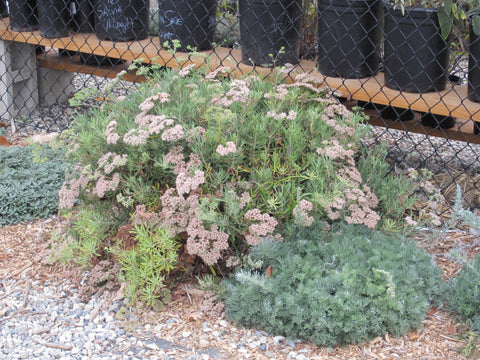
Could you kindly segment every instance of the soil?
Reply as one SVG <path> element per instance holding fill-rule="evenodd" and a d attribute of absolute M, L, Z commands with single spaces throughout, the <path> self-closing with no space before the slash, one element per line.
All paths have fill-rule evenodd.
<path fill-rule="evenodd" d="M 212 294 L 201 290 L 191 284 L 182 284 L 172 295 L 172 300 L 166 307 L 159 311 L 148 310 L 138 311 L 138 325 L 149 328 L 173 318 L 182 320 L 179 326 L 174 326 L 161 336 L 171 343 L 182 345 L 174 350 L 187 349 L 215 348 L 218 357 L 228 359 L 250 358 L 259 359 L 275 358 L 280 359 L 287 358 L 285 347 L 273 345 L 271 337 L 268 353 L 257 348 L 251 349 L 247 347 L 241 354 L 235 344 L 252 334 L 252 330 L 238 328 L 231 324 L 225 325 L 224 314 L 213 306 Z M 297 343 L 295 348 L 296 354 L 303 354 L 308 359 L 480 359 L 480 342 L 478 337 L 472 336 L 464 325 L 455 322 L 454 318 L 444 310 L 432 308 L 428 313 L 421 329 L 400 337 L 386 335 L 366 343 L 331 349 L 322 348 L 306 342 Z M 51 234 L 65 225 L 66 220 L 56 216 L 23 224 L 0 227 L 0 279 L 28 277 L 36 277 L 42 280 L 59 281 L 69 277 L 75 280 L 79 272 L 75 269 L 51 263 L 49 259 Z M 418 244 L 432 254 L 436 262 L 442 268 L 446 280 L 457 274 L 461 267 L 448 253 L 453 248 L 460 249 L 471 257 L 480 253 L 480 236 L 467 231 L 456 230 L 448 232 L 429 232 L 418 237 Z M 205 333 L 205 323 L 217 323 L 220 321 L 227 335 L 214 340 Z M 188 357 L 185 352 L 184 357 L 180 354 L 179 359 Z"/>

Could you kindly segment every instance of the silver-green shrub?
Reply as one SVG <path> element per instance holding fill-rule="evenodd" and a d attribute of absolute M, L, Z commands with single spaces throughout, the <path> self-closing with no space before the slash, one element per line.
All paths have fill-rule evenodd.
<path fill-rule="evenodd" d="M 473 330 L 480 332 L 480 254 L 473 258 L 475 259 L 469 260 L 457 252 L 455 256 L 458 261 L 462 263 L 463 267 L 459 274 L 449 281 L 448 292 L 448 307 L 459 319 L 470 322 Z M 454 209 L 452 216 L 452 221 L 461 221 L 470 226 L 476 231 L 480 233 L 480 218 L 469 209 L 465 209 L 462 205 L 462 193 L 460 187 L 457 185 L 456 199 Z"/>
<path fill-rule="evenodd" d="M 441 271 L 426 252 L 417 248 L 415 243 L 395 235 L 390 235 L 358 225 L 335 225 L 329 232 L 317 225 L 307 228 L 299 228 L 297 232 L 280 243 L 267 239 L 251 249 L 251 265 L 240 269 L 227 281 L 224 298 L 227 317 L 243 326 L 263 329 L 273 334 L 311 341 L 323 347 L 362 342 L 388 333 L 398 335 L 419 327 L 432 303 L 439 303 L 445 284 L 441 277 Z"/>
<path fill-rule="evenodd" d="M 57 212 L 59 199 L 58 192 L 62 185 L 66 166 L 62 151 L 54 150 L 47 146 L 24 146 L 0 147 L 0 226 L 8 224 L 14 224 L 39 218 L 44 218 Z"/>

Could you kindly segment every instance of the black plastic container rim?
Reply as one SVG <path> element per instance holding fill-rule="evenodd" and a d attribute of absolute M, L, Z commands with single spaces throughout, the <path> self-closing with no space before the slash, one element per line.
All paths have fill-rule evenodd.
<path fill-rule="evenodd" d="M 415 15 L 427 13 L 436 16 L 437 14 L 438 9 L 434 8 L 426 7 L 404 7 L 404 12 L 402 12 L 402 8 L 398 5 L 392 4 L 391 2 L 387 1 L 383 1 L 385 8 L 401 16 L 410 16 L 415 17 Z"/>
<path fill-rule="evenodd" d="M 241 2 L 252 3 L 268 5 L 273 5 L 277 3 L 287 3 L 287 5 L 293 2 L 300 2 L 301 0 L 259 0 L 238 0 Z"/>
<path fill-rule="evenodd" d="M 319 8 L 321 3 L 324 7 L 326 5 L 330 6 L 343 7 L 360 7 L 371 6 L 371 4 L 373 4 L 377 2 L 381 2 L 381 0 L 319 0 L 317 5 Z"/>

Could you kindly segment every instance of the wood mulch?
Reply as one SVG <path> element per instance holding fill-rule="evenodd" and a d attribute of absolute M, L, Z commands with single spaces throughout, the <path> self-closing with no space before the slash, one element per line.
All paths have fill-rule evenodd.
<path fill-rule="evenodd" d="M 308 359 L 480 359 L 480 344 L 477 338 L 470 338 L 462 325 L 456 323 L 453 317 L 442 309 L 433 308 L 428 312 L 421 329 L 401 337 L 385 336 L 366 343 L 331 349 L 321 348 L 309 343 L 298 343 L 295 349 L 297 354 L 303 354 Z M 144 327 L 149 328 L 173 318 L 180 319 L 181 328 L 174 326 L 170 329 L 164 329 L 162 335 L 167 341 L 180 344 L 184 347 L 192 346 L 197 349 L 202 346 L 219 349 L 224 359 L 249 358 L 253 359 L 286 358 L 285 349 L 270 344 L 268 357 L 260 350 L 246 348 L 241 354 L 233 345 L 252 332 L 248 329 L 236 328 L 232 323 L 226 328 L 223 320 L 223 331 L 227 336 L 215 339 L 208 338 L 205 334 L 205 323 L 215 324 L 222 319 L 223 315 L 214 315 L 206 308 L 206 304 L 212 304 L 211 295 L 186 284 L 173 294 L 173 301 L 160 311 L 143 311 L 138 319 Z M 43 280 L 58 281 L 71 274 L 71 269 L 58 265 L 54 265 L 48 260 L 51 234 L 67 223 L 65 219 L 56 216 L 23 224 L 0 227 L 0 279 L 29 277 Z M 458 273 L 462 267 L 449 255 L 450 249 L 459 249 L 471 257 L 476 254 L 480 254 L 480 236 L 466 231 L 457 230 L 448 232 L 429 232 L 417 239 L 419 246 L 430 252 L 444 272 L 446 280 Z M 468 357 L 463 353 L 470 349 Z"/>

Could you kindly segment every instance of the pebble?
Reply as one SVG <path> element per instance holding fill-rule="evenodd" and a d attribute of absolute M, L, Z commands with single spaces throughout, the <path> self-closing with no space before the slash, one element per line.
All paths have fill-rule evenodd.
<path fill-rule="evenodd" d="M 24 289 L 24 281 L 20 285 L 17 280 L 0 279 L 0 309 L 8 307 L 9 311 L 0 317 L 0 359 L 78 359 L 91 357 L 93 359 L 112 359 L 112 353 L 137 341 L 136 337 L 132 335 L 125 338 L 120 337 L 125 333 L 120 323 L 113 320 L 113 314 L 101 313 L 94 319 L 94 323 L 89 321 L 90 313 L 94 309 L 102 306 L 103 299 L 94 296 L 87 302 L 82 302 L 74 286 L 67 283 L 61 283 L 57 285 L 48 283 L 40 284 L 39 280 L 32 279 L 28 300 L 25 305 L 24 291 L 8 291 L 15 288 Z M 141 359 L 140 352 L 149 349 L 145 347 L 132 355 L 131 359 Z"/>

